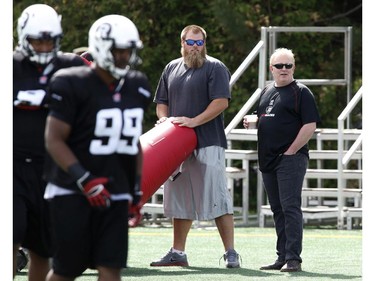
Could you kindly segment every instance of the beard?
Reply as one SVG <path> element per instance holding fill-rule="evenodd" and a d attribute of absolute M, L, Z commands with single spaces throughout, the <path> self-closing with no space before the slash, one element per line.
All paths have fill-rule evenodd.
<path fill-rule="evenodd" d="M 203 47 L 201 51 L 194 51 L 196 50 L 190 52 L 186 51 L 186 49 L 182 47 L 181 49 L 181 53 L 184 59 L 185 64 L 190 68 L 200 68 L 204 63 L 206 59 L 206 47 Z"/>

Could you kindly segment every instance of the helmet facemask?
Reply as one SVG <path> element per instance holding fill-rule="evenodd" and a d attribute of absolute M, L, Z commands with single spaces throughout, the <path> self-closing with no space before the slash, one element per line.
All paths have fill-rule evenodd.
<path fill-rule="evenodd" d="M 33 47 L 29 40 L 29 38 L 34 39 L 30 37 L 25 38 L 19 48 L 24 55 L 28 57 L 30 61 L 34 62 L 41 65 L 48 64 L 52 59 L 56 57 L 58 52 L 60 49 L 60 44 L 61 38 L 62 37 L 59 36 L 52 38 L 54 47 L 53 48 L 50 52 L 37 52 Z M 41 38 L 34 38 L 44 40 Z"/>
<path fill-rule="evenodd" d="M 18 43 L 17 50 L 21 51 L 22 53 L 32 61 L 39 64 L 47 64 L 56 56 L 60 49 L 60 41 L 63 35 L 61 24 L 61 18 L 52 7 L 44 4 L 35 4 L 26 8 L 18 19 L 17 31 L 18 33 Z M 30 39 L 45 40 L 53 40 L 54 46 L 52 50 L 48 52 L 37 52 L 30 43 Z"/>
<path fill-rule="evenodd" d="M 96 21 L 91 28 L 89 34 L 89 52 L 93 57 L 98 66 L 110 72 L 115 79 L 119 79 L 125 76 L 132 66 L 140 62 L 140 60 L 137 54 L 137 49 L 142 48 L 142 43 L 139 39 L 138 31 L 133 23 L 126 17 L 118 15 L 108 15 Z M 130 56 L 129 60 L 124 68 L 117 67 L 112 52 L 113 48 L 126 49 L 130 49 Z"/>

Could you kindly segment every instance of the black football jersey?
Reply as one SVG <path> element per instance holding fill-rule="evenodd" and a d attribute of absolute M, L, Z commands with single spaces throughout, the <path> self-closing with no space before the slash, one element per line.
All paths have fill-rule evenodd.
<path fill-rule="evenodd" d="M 13 55 L 13 153 L 15 158 L 23 159 L 28 158 L 42 161 L 45 155 L 44 138 L 45 121 L 48 112 L 47 103 L 46 88 L 51 77 L 56 71 L 62 68 L 66 68 L 72 66 L 85 65 L 84 61 L 78 56 L 73 54 L 60 54 L 49 64 L 45 66 L 38 65 L 32 62 L 18 51 L 15 51 Z"/>
<path fill-rule="evenodd" d="M 151 91 L 147 77 L 143 73 L 133 70 L 129 71 L 125 78 L 109 86 L 102 81 L 93 69 L 85 67 L 76 67 L 71 70 L 62 70 L 56 73 L 51 80 L 50 85 L 51 102 L 49 114 L 71 125 L 71 133 L 68 139 L 67 143 L 82 165 L 86 169 L 96 176 L 103 176 L 111 178 L 114 183 L 107 188 L 111 194 L 123 194 L 131 192 L 136 172 L 136 157 L 138 153 L 138 144 L 142 131 L 142 126 L 144 114 L 151 101 Z M 46 166 L 46 172 L 47 180 L 59 186 L 70 189 L 78 189 L 72 178 L 49 159 L 52 163 Z"/>

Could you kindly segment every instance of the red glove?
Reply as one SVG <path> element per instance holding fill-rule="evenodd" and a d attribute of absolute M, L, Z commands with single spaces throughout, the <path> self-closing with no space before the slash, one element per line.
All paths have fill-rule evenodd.
<path fill-rule="evenodd" d="M 87 172 L 85 175 L 86 177 L 82 180 L 78 181 L 78 185 L 88 200 L 91 206 L 98 208 L 109 208 L 111 203 L 110 200 L 110 194 L 105 187 L 105 186 L 109 184 L 109 179 L 105 177 L 95 177 L 91 175 Z"/>

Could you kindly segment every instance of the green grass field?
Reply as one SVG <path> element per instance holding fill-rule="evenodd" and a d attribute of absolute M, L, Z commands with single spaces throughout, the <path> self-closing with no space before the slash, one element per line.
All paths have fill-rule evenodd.
<path fill-rule="evenodd" d="M 123 271 L 123 280 L 143 280 L 158 281 L 179 280 L 183 281 L 202 280 L 206 281 L 213 280 L 233 280 L 237 281 L 246 280 L 285 280 L 296 277 L 299 281 L 308 280 L 361 280 L 362 264 L 362 230 L 339 230 L 329 227 L 322 228 L 314 227 L 305 228 L 302 255 L 303 260 L 302 267 L 303 271 L 296 273 L 284 273 L 277 271 L 259 271 L 260 266 L 274 261 L 276 257 L 275 250 L 275 238 L 274 228 L 236 227 L 235 232 L 235 241 L 236 249 L 242 257 L 242 267 L 238 269 L 225 269 L 224 259 L 220 259 L 224 252 L 217 229 L 213 227 L 199 228 L 192 228 L 188 237 L 186 250 L 190 267 L 150 267 L 149 262 L 165 254 L 171 246 L 172 236 L 172 230 L 169 226 L 159 227 L 144 226 L 130 229 L 128 268 Z M 98 279 L 95 271 L 87 270 L 82 276 L 75 280 L 82 281 L 93 281 Z M 27 281 L 27 270 L 24 270 L 16 275 L 15 281 Z"/>

